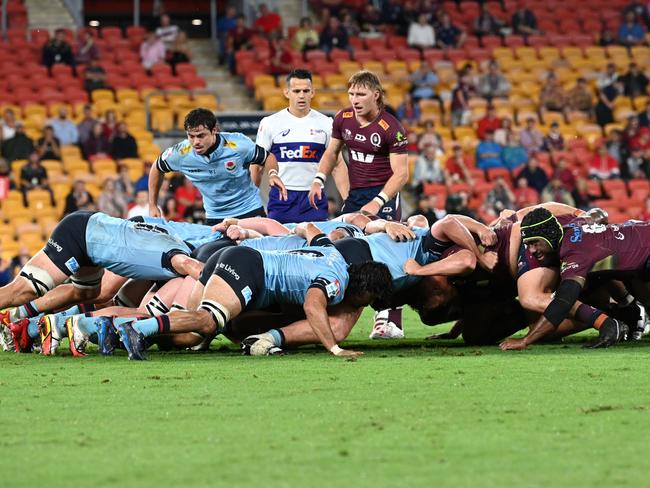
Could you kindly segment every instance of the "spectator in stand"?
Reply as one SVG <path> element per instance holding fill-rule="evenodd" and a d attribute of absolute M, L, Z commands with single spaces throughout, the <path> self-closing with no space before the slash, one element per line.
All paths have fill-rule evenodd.
<path fill-rule="evenodd" d="M 312 20 L 308 17 L 303 17 L 300 22 L 299 28 L 295 33 L 292 42 L 293 49 L 304 53 L 310 50 L 316 49 L 318 48 L 319 38 L 318 31 L 313 27 Z"/>
<path fill-rule="evenodd" d="M 162 208 L 163 216 L 167 221 L 182 221 L 184 220 L 183 216 L 178 211 L 177 205 L 177 201 L 173 198 L 167 198 L 164 203 Z"/>
<path fill-rule="evenodd" d="M 438 197 L 436 194 L 428 195 L 424 194 L 419 196 L 417 208 L 411 216 L 422 215 L 426 218 L 428 223 L 430 226 L 447 214 L 443 209 L 436 209 Z"/>
<path fill-rule="evenodd" d="M 553 178 L 541 193 L 541 200 L 543 203 L 552 202 L 562 203 L 571 206 L 575 206 L 575 202 L 569 190 L 565 188 L 560 179 L 556 178 Z"/>
<path fill-rule="evenodd" d="M 7 140 L 11 138 L 15 135 L 17 122 L 13 109 L 8 108 L 4 111 L 2 120 L 0 123 L 0 140 L 3 141 Z"/>
<path fill-rule="evenodd" d="M 65 64 L 71 66 L 74 71 L 75 61 L 72 48 L 65 38 L 65 29 L 57 29 L 53 38 L 44 45 L 42 52 L 42 63 L 50 70 L 54 64 Z"/>
<path fill-rule="evenodd" d="M 498 35 L 503 24 L 502 22 L 490 13 L 485 3 L 481 3 L 479 8 L 480 8 L 478 16 L 474 19 L 473 24 L 474 32 L 479 39 L 483 37 L 483 36 Z"/>
<path fill-rule="evenodd" d="M 566 159 L 564 157 L 560 157 L 556 163 L 556 167 L 554 171 L 553 177 L 560 180 L 563 186 L 570 192 L 574 190 L 576 183 L 576 177 L 573 171 L 568 168 Z"/>
<path fill-rule="evenodd" d="M 11 282 L 14 276 L 10 265 L 10 261 L 3 256 L 4 252 L 0 246 L 0 286 L 5 286 Z"/>
<path fill-rule="evenodd" d="M 91 32 L 89 31 L 85 31 L 78 44 L 75 59 L 76 64 L 89 64 L 91 60 L 98 60 L 100 56 L 99 49 Z"/>
<path fill-rule="evenodd" d="M 418 17 L 417 21 L 410 24 L 408 31 L 407 43 L 410 47 L 418 49 L 422 51 L 429 48 L 433 48 L 436 44 L 435 32 L 433 26 L 428 23 L 428 15 L 422 12 Z"/>
<path fill-rule="evenodd" d="M 632 115 L 627 118 L 626 124 L 623 130 L 622 135 L 622 141 L 629 150 L 635 142 L 635 140 L 639 137 L 641 128 L 640 123 L 636 115 Z"/>
<path fill-rule="evenodd" d="M 516 184 L 516 188 L 513 190 L 515 207 L 517 210 L 539 204 L 540 200 L 539 193 L 534 189 L 528 186 L 528 182 L 526 178 L 522 177 L 518 177 Z"/>
<path fill-rule="evenodd" d="M 487 194 L 483 206 L 483 211 L 489 215 L 491 220 L 492 219 L 496 218 L 502 210 L 513 208 L 515 201 L 515 196 L 502 176 L 498 176 L 495 181 L 492 189 Z"/>
<path fill-rule="evenodd" d="M 624 95 L 633 98 L 641 96 L 645 96 L 648 94 L 647 89 L 648 83 L 649 81 L 646 75 L 641 71 L 636 62 L 629 63 L 629 71 L 618 79 L 623 85 Z"/>
<path fill-rule="evenodd" d="M 503 146 L 506 146 L 516 132 L 513 128 L 512 124 L 512 120 L 508 117 L 503 117 L 501 127 L 495 130 L 495 142 Z M 517 140 L 519 141 L 519 137 Z"/>
<path fill-rule="evenodd" d="M 601 144 L 598 148 L 596 153 L 591 160 L 589 166 L 589 177 L 593 179 L 604 180 L 616 178 L 620 178 L 620 169 L 616 160 L 608 154 L 606 144 Z"/>
<path fill-rule="evenodd" d="M 84 89 L 88 92 L 89 96 L 94 90 L 99 89 L 107 88 L 106 81 L 106 72 L 102 66 L 101 67 L 96 59 L 92 59 L 84 71 Z"/>
<path fill-rule="evenodd" d="M 445 182 L 442 161 L 444 154 L 442 150 L 437 145 L 429 145 L 424 150 L 417 158 L 411 183 L 415 190 L 416 194 L 422 193 L 423 185 L 427 183 L 444 184 Z"/>
<path fill-rule="evenodd" d="M 99 196 L 97 202 L 97 210 L 108 215 L 119 218 L 123 218 L 126 216 L 127 202 L 124 194 L 119 189 L 115 182 L 114 178 L 109 177 L 105 179 L 102 192 Z"/>
<path fill-rule="evenodd" d="M 106 111 L 102 121 L 102 125 L 106 138 L 110 141 L 113 137 L 117 130 L 118 120 L 115 111 L 111 109 Z"/>
<path fill-rule="evenodd" d="M 585 78 L 581 77 L 577 79 L 576 84 L 567 94 L 567 99 L 568 109 L 572 111 L 579 111 L 591 116 L 593 108 L 593 97 Z"/>
<path fill-rule="evenodd" d="M 127 165 L 121 164 L 117 167 L 119 172 L 115 180 L 116 190 L 123 194 L 127 202 L 132 200 L 134 195 L 134 185 L 130 177 L 129 173 L 129 169 Z"/>
<path fill-rule="evenodd" d="M 598 89 L 602 89 L 608 86 L 613 85 L 618 81 L 619 77 L 615 63 L 608 63 L 606 67 L 606 71 L 598 76 L 597 85 Z"/>
<path fill-rule="evenodd" d="M 519 174 L 518 178 L 522 177 L 526 179 L 530 187 L 534 189 L 539 193 L 541 193 L 548 183 L 548 177 L 545 171 L 540 166 L 539 162 L 535 156 L 531 155 L 527 163 Z"/>
<path fill-rule="evenodd" d="M 645 106 L 645 110 L 644 111 L 639 113 L 638 116 L 639 124 L 643 127 L 650 127 L 650 101 L 648 101 Z"/>
<path fill-rule="evenodd" d="M 155 32 L 148 32 L 144 40 L 140 46 L 140 56 L 143 67 L 149 72 L 153 65 L 164 62 L 166 58 L 166 50 L 165 45 Z"/>
<path fill-rule="evenodd" d="M 270 40 L 271 53 L 270 54 L 270 74 L 271 74 L 279 78 L 285 76 L 291 72 L 293 68 L 293 57 L 287 46 L 287 41 L 284 39 L 275 37 Z"/>
<path fill-rule="evenodd" d="M 445 180 L 448 185 L 459 183 L 466 183 L 472 185 L 474 182 L 469 169 L 472 165 L 471 159 L 463 154 L 461 146 L 457 143 L 454 143 L 452 147 L 452 154 L 445 163 Z"/>
<path fill-rule="evenodd" d="M 161 40 L 164 45 L 166 49 L 171 48 L 179 32 L 179 27 L 176 25 L 172 25 L 170 17 L 168 14 L 163 13 L 160 17 L 160 26 L 155 30 L 155 34 L 157 38 Z"/>
<path fill-rule="evenodd" d="M 521 144 L 519 135 L 517 133 L 513 132 L 507 140 L 503 150 L 502 157 L 504 166 L 512 172 L 523 165 L 528 161 L 528 154 L 525 148 Z"/>
<path fill-rule="evenodd" d="M 369 2 L 366 3 L 358 16 L 361 31 L 366 35 L 376 35 L 383 32 L 382 14 L 378 8 L 373 3 Z"/>
<path fill-rule="evenodd" d="M 493 133 L 502 126 L 502 121 L 496 114 L 496 108 L 492 105 L 488 105 L 486 114 L 478 122 L 476 131 L 477 135 L 480 140 L 484 140 L 486 136 L 487 131 L 491 131 Z"/>
<path fill-rule="evenodd" d="M 23 197 L 23 203 L 26 208 L 28 205 L 27 195 L 29 191 L 36 189 L 41 189 L 49 192 L 52 206 L 55 206 L 54 195 L 49 185 L 47 170 L 42 166 L 40 157 L 37 152 L 32 152 L 29 157 L 28 163 L 21 168 L 20 176 L 21 190 Z"/>
<path fill-rule="evenodd" d="M 595 112 L 597 124 L 604 128 L 606 125 L 614 122 L 613 112 L 615 107 L 615 101 L 618 96 L 622 94 L 623 88 L 620 82 L 616 81 L 616 82 L 599 89 L 598 97 L 598 101 L 595 107 Z"/>
<path fill-rule="evenodd" d="M 270 10 L 266 4 L 262 3 L 259 6 L 259 14 L 253 25 L 253 29 L 262 35 L 270 38 L 274 36 L 282 37 L 282 19 L 277 13 Z"/>
<path fill-rule="evenodd" d="M 236 74 L 236 66 L 235 55 L 238 50 L 249 50 L 251 46 L 250 42 L 253 36 L 254 31 L 246 26 L 245 16 L 239 14 L 236 19 L 236 26 L 228 32 L 227 37 L 226 57 L 231 74 Z"/>
<path fill-rule="evenodd" d="M 361 31 L 359 24 L 353 16 L 349 11 L 344 11 L 341 20 L 341 25 L 347 34 L 348 38 L 352 37 L 356 37 L 360 35 Z M 324 24 L 327 25 L 327 23 Z"/>
<path fill-rule="evenodd" d="M 622 168 L 623 176 L 631 178 L 646 178 L 649 170 L 650 158 L 650 128 L 644 127 L 639 130 L 638 136 L 630 142 L 629 150 L 630 154 L 624 165 L 618 165 Z"/>
<path fill-rule="evenodd" d="M 176 66 L 181 63 L 187 63 L 191 62 L 192 54 L 187 38 L 187 34 L 183 31 L 179 31 L 173 43 L 168 51 L 167 60 L 170 65 L 171 65 L 173 74 L 176 75 Z"/>
<path fill-rule="evenodd" d="M 226 62 L 226 57 L 228 33 L 236 27 L 237 21 L 237 10 L 232 6 L 227 6 L 224 15 L 220 17 L 217 22 L 217 31 L 219 50 L 219 64 L 222 65 Z"/>
<path fill-rule="evenodd" d="M 93 116 L 92 109 L 91 105 L 87 104 L 83 106 L 83 112 L 82 119 L 77 126 L 78 133 L 79 137 L 79 142 L 82 146 L 90 137 L 95 126 L 99 121 Z"/>
<path fill-rule="evenodd" d="M 614 129 L 609 131 L 606 142 L 605 143 L 607 147 L 609 154 L 618 162 L 619 166 L 627 159 L 629 151 L 627 147 L 623 142 L 622 137 L 622 132 L 618 129 Z"/>
<path fill-rule="evenodd" d="M 447 13 L 443 13 L 440 18 L 440 23 L 436 30 L 437 36 L 437 41 L 438 45 L 441 49 L 458 48 L 462 47 L 466 39 L 466 35 L 465 32 L 451 22 L 451 18 Z"/>
<path fill-rule="evenodd" d="M 91 134 L 82 146 L 82 150 L 85 158 L 92 162 L 93 160 L 103 158 L 110 158 L 110 152 L 111 144 L 105 136 L 104 132 L 100 123 L 97 122 L 94 126 Z"/>
<path fill-rule="evenodd" d="M 639 217 L 640 220 L 646 221 L 650 220 L 650 197 L 646 198 L 644 207 Z"/>
<path fill-rule="evenodd" d="M 418 124 L 421 116 L 421 112 L 418 101 L 414 101 L 410 93 L 406 93 L 402 102 L 396 109 L 396 116 L 404 126 L 413 126 Z"/>
<path fill-rule="evenodd" d="M 30 260 L 31 256 L 29 250 L 26 246 L 22 246 L 19 250 L 17 255 L 13 256 L 10 263 L 11 272 L 14 277 L 19 274 L 25 265 Z"/>
<path fill-rule="evenodd" d="M 61 159 L 60 142 L 58 138 L 54 135 L 54 131 L 50 125 L 44 127 L 43 135 L 37 142 L 35 149 L 41 159 L 48 159 L 59 160 Z"/>
<path fill-rule="evenodd" d="M 493 60 L 488 63 L 488 72 L 479 78 L 477 89 L 479 95 L 490 101 L 495 98 L 507 98 L 510 92 L 511 86 L 506 77 L 502 74 L 496 61 Z"/>
<path fill-rule="evenodd" d="M 334 48 L 346 50 L 351 52 L 351 48 L 348 43 L 348 36 L 347 32 L 340 22 L 338 18 L 334 17 L 331 17 L 326 27 L 321 31 L 319 43 L 321 49 L 328 53 Z"/>
<path fill-rule="evenodd" d="M 188 178 L 183 178 L 183 183 L 174 193 L 174 197 L 177 203 L 177 210 L 180 216 L 187 217 L 187 209 L 196 205 L 200 197 L 200 193 Z"/>
<path fill-rule="evenodd" d="M 522 6 L 516 10 L 512 16 L 511 21 L 511 26 L 514 34 L 525 36 L 536 35 L 540 34 L 538 27 L 537 19 L 534 13 L 529 9 L 524 6 Z"/>
<path fill-rule="evenodd" d="M 445 212 L 449 214 L 455 214 L 464 215 L 476 219 L 476 215 L 468 206 L 469 197 L 466 192 L 462 191 L 463 192 L 453 193 L 449 194 L 445 203 Z"/>
<path fill-rule="evenodd" d="M 151 168 L 153 164 L 151 161 L 145 160 L 143 163 L 144 171 L 142 175 L 134 184 L 133 193 L 136 194 L 141 191 L 144 190 L 148 192 L 149 175 Z M 165 181 L 169 181 L 165 179 Z"/>
<path fill-rule="evenodd" d="M 58 111 L 58 117 L 50 120 L 49 125 L 53 129 L 55 137 L 59 140 L 60 144 L 65 145 L 71 145 L 79 143 L 79 135 L 77 127 L 73 121 L 68 118 L 68 114 L 65 106 L 61 106 Z"/>
<path fill-rule="evenodd" d="M 629 12 L 633 12 L 635 16 L 638 21 L 643 23 L 647 27 L 645 28 L 650 28 L 650 12 L 648 2 L 633 1 L 627 5 L 623 11 L 624 17 Z"/>
<path fill-rule="evenodd" d="M 606 28 L 602 29 L 598 37 L 598 46 L 604 47 L 617 44 L 617 39 L 613 32 L 605 27 Z"/>
<path fill-rule="evenodd" d="M 10 163 L 16 160 L 28 159 L 30 154 L 34 151 L 34 145 L 32 140 L 26 134 L 22 122 L 17 122 L 15 126 L 15 132 L 13 136 L 7 139 L 2 142 L 2 154 L 6 160 Z"/>
<path fill-rule="evenodd" d="M 559 151 L 564 151 L 565 147 L 565 143 L 563 135 L 560 131 L 558 122 L 552 122 L 549 131 L 544 138 L 543 146 L 543 150 L 551 153 L 552 154 Z"/>
<path fill-rule="evenodd" d="M 520 132 L 520 138 L 521 144 L 527 151 L 530 154 L 541 150 L 544 142 L 544 137 L 543 135 L 536 126 L 536 120 L 533 116 L 529 116 L 526 120 L 526 125 Z"/>
<path fill-rule="evenodd" d="M 494 168 L 500 168 L 505 167 L 503 163 L 502 156 L 503 148 L 494 141 L 494 131 L 488 130 L 485 134 L 485 139 L 479 143 L 476 149 L 476 167 L 483 170 Z"/>
<path fill-rule="evenodd" d="M 640 45 L 645 43 L 645 28 L 638 22 L 634 12 L 627 12 L 624 17 L 624 21 L 618 29 L 618 40 L 620 44 L 629 47 Z"/>
<path fill-rule="evenodd" d="M 582 210 L 588 210 L 592 207 L 591 203 L 593 199 L 600 198 L 601 195 L 593 195 L 589 193 L 589 187 L 586 179 L 579 176 L 576 180 L 576 185 L 574 189 L 571 194 L 574 201 L 576 207 Z"/>
<path fill-rule="evenodd" d="M 421 152 L 428 146 L 434 144 L 438 147 L 442 147 L 442 138 L 439 133 L 435 129 L 435 125 L 433 120 L 429 119 L 424 122 L 424 131 L 419 137 L 417 144 L 417 150 Z"/>
<path fill-rule="evenodd" d="M 404 8 L 403 8 L 401 0 L 388 0 L 383 4 L 382 15 L 382 24 L 396 26 L 396 34 L 403 36 L 408 35 L 408 30 L 411 23 L 411 19 L 405 16 Z"/>
<path fill-rule="evenodd" d="M 458 82 L 452 93 L 451 105 L 452 119 L 453 126 L 468 125 L 470 121 L 471 113 L 469 106 L 469 100 L 475 93 L 474 85 L 472 84 L 470 74 L 466 72 L 460 71 Z"/>
<path fill-rule="evenodd" d="M 148 194 L 148 190 L 140 190 L 136 192 L 135 199 L 135 204 L 128 210 L 127 215 L 128 219 L 139 216 L 149 216 Z"/>
<path fill-rule="evenodd" d="M 89 210 L 91 211 L 96 209 L 93 197 L 87 190 L 85 181 L 81 179 L 76 179 L 71 190 L 67 196 L 65 201 L 64 216 L 79 210 Z"/>
<path fill-rule="evenodd" d="M 415 101 L 426 99 L 440 99 L 436 93 L 435 88 L 439 83 L 439 79 L 431 65 L 423 62 L 417 68 L 410 76 L 411 88 L 411 93 Z"/>
<path fill-rule="evenodd" d="M 117 124 L 117 129 L 112 139 L 110 151 L 111 157 L 117 161 L 127 158 L 138 158 L 138 147 L 135 138 L 128 132 L 126 124 L 123 121 Z"/>
<path fill-rule="evenodd" d="M 540 111 L 543 118 L 546 111 L 566 113 L 567 107 L 567 96 L 565 91 L 561 84 L 558 81 L 555 73 L 551 71 L 548 75 L 545 83 L 540 93 Z"/>

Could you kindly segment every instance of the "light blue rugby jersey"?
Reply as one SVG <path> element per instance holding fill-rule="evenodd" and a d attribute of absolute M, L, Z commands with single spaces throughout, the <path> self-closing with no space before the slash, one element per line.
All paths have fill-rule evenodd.
<path fill-rule="evenodd" d="M 263 164 L 268 153 L 243 134 L 220 132 L 218 146 L 209 156 L 197 155 L 188 139 L 180 142 L 164 151 L 155 163 L 161 172 L 179 171 L 184 174 L 202 194 L 207 218 L 216 219 L 238 216 L 252 211 L 262 206 L 259 190 L 250 179 L 249 164 Z"/>
<path fill-rule="evenodd" d="M 423 240 L 430 232 L 430 228 L 416 228 L 412 231 L 416 234 L 416 239 L 405 242 L 399 242 L 392 240 L 386 233 L 378 233 L 369 235 L 362 238 L 368 243 L 373 259 L 378 262 L 385 264 L 388 268 L 391 274 L 395 291 L 414 285 L 422 278 L 408 275 L 403 270 L 404 265 L 408 259 L 412 258 L 416 260 L 420 265 L 424 265 L 439 259 L 439 257 L 423 249 Z"/>
<path fill-rule="evenodd" d="M 102 213 L 95 213 L 89 218 L 86 230 L 86 245 L 89 258 L 95 265 L 108 269 L 118 275 L 129 278 L 157 280 L 174 278 L 178 276 L 175 272 L 162 266 L 164 254 L 174 250 L 179 250 L 183 253 L 189 255 L 191 251 L 185 242 L 171 235 L 162 227 L 151 224 L 134 222 L 109 216 Z"/>
<path fill-rule="evenodd" d="M 255 301 L 257 307 L 262 308 L 275 303 L 287 303 L 303 305 L 309 287 L 317 287 L 324 292 L 330 305 L 342 302 L 349 279 L 346 262 L 343 257 L 334 247 L 330 246 L 310 246 L 291 251 L 260 251 L 264 264 L 265 288 L 263 292 Z"/>
<path fill-rule="evenodd" d="M 310 222 L 320 229 L 324 234 L 328 235 L 332 231 L 340 228 L 344 228 L 348 229 L 352 237 L 362 237 L 365 235 L 362 229 L 356 225 L 334 220 L 330 220 L 326 221 L 318 221 Z M 286 223 L 282 224 L 290 230 L 293 230 L 299 223 Z"/>
<path fill-rule="evenodd" d="M 155 224 L 169 231 L 170 234 L 188 243 L 196 249 L 201 245 L 221 238 L 223 234 L 220 232 L 213 232 L 211 226 L 186 222 L 167 221 L 163 218 L 157 217 L 144 216 L 143 219 L 145 223 Z"/>
<path fill-rule="evenodd" d="M 287 251 L 302 248 L 307 246 L 307 241 L 301 237 L 291 234 L 292 235 L 276 236 L 268 236 L 251 239 L 247 239 L 241 242 L 240 246 L 249 247 L 261 251 Z"/>

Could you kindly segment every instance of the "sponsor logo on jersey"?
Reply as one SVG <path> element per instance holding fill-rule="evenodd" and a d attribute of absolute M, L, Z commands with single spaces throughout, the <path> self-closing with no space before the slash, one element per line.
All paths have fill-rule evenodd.
<path fill-rule="evenodd" d="M 397 142 L 401 142 L 401 141 L 405 140 L 405 138 L 404 133 L 403 135 L 401 131 L 398 131 L 395 137 Z"/>
<path fill-rule="evenodd" d="M 343 112 L 342 114 L 342 118 L 346 119 L 347 118 L 352 118 L 353 116 L 353 112 L 349 111 L 350 112 Z"/>
<path fill-rule="evenodd" d="M 374 159 L 374 155 L 372 154 L 366 154 L 358 151 L 350 150 L 350 155 L 352 159 L 358 162 L 365 163 L 372 163 Z"/>
<path fill-rule="evenodd" d="M 377 133 L 375 132 L 371 134 L 370 139 L 372 145 L 377 146 L 377 147 L 381 145 L 381 136 Z"/>
<path fill-rule="evenodd" d="M 162 158 L 163 160 L 167 159 L 172 153 L 174 148 L 173 146 L 168 148 L 162 153 Z"/>
<path fill-rule="evenodd" d="M 379 126 L 386 131 L 390 126 L 384 119 L 380 119 L 378 123 Z"/>
<path fill-rule="evenodd" d="M 224 271 L 228 273 L 236 279 L 234 280 L 238 280 L 240 279 L 240 275 L 228 264 L 223 263 L 219 263 L 217 267 L 224 270 Z"/>
<path fill-rule="evenodd" d="M 245 286 L 241 291 L 241 293 L 245 301 L 245 304 L 248 304 L 252 298 L 252 291 L 249 286 Z"/>
<path fill-rule="evenodd" d="M 192 150 L 192 146 L 191 144 L 187 144 L 179 149 L 179 153 L 182 155 L 186 155 Z M 163 158 L 164 160 L 164 157 Z"/>
<path fill-rule="evenodd" d="M 337 279 L 332 282 L 328 283 L 325 288 L 326 289 L 326 293 L 328 298 L 333 298 L 337 297 L 340 293 L 341 292 L 341 288 L 340 281 Z"/>
<path fill-rule="evenodd" d="M 199 173 L 203 170 L 199 168 L 200 169 L 186 169 L 185 172 L 192 173 Z"/>
<path fill-rule="evenodd" d="M 289 134 L 291 129 L 287 129 L 280 133 L 281 137 L 285 137 Z"/>
<path fill-rule="evenodd" d="M 326 132 L 322 129 L 310 129 L 309 133 L 310 133 L 311 137 L 312 136 L 320 134 L 326 134 Z"/>
<path fill-rule="evenodd" d="M 65 263 L 66 268 L 70 270 L 72 273 L 76 273 L 80 268 L 80 266 L 77 261 L 74 257 L 73 257 L 68 260 Z"/>
<path fill-rule="evenodd" d="M 231 160 L 232 161 L 228 161 L 224 162 L 225 169 L 228 171 L 234 171 L 236 168 L 236 162 Z"/>
<path fill-rule="evenodd" d="M 576 269 L 579 268 L 579 264 L 574 262 L 566 263 L 568 262 L 562 262 L 561 265 L 561 272 L 564 272 L 572 269 Z"/>
<path fill-rule="evenodd" d="M 360 134 L 356 134 L 354 138 L 355 141 L 364 142 L 366 141 L 366 137 Z"/>
<path fill-rule="evenodd" d="M 570 242 L 574 243 L 581 242 L 583 237 L 583 233 L 581 227 L 574 223 L 572 223 L 568 225 L 571 227 L 573 232 L 570 238 Z"/>
<path fill-rule="evenodd" d="M 236 143 L 232 141 L 226 140 L 224 143 L 224 147 L 232 149 L 236 149 L 238 147 Z"/>
<path fill-rule="evenodd" d="M 50 238 L 48 241 L 48 245 L 49 245 L 56 249 L 56 251 L 60 253 L 62 250 L 63 249 L 61 245 L 60 245 L 55 241 Z"/>

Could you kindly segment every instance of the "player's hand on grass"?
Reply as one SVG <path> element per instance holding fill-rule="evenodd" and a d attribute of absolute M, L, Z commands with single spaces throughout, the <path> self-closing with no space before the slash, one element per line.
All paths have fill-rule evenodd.
<path fill-rule="evenodd" d="M 488 271 L 492 271 L 496 265 L 498 261 L 498 257 L 497 253 L 493 251 L 490 251 L 486 253 L 482 253 L 479 257 L 479 265 Z"/>
<path fill-rule="evenodd" d="M 386 233 L 392 240 L 400 242 L 404 242 L 415 239 L 415 235 L 413 231 L 403 224 L 398 222 L 389 222 L 386 224 L 385 231 Z"/>
<path fill-rule="evenodd" d="M 524 339 L 507 339 L 501 342 L 499 346 L 502 351 L 511 350 L 521 350 L 526 349 L 527 345 Z"/>
<path fill-rule="evenodd" d="M 451 331 L 443 333 L 429 335 L 429 336 L 425 337 L 425 340 L 450 340 L 455 339 L 459 336 L 458 335 L 453 333 Z"/>
<path fill-rule="evenodd" d="M 497 238 L 496 234 L 492 229 L 486 228 L 485 230 L 480 232 L 479 235 L 480 242 L 485 246 L 491 246 L 497 244 Z"/>
<path fill-rule="evenodd" d="M 151 205 L 150 203 L 149 208 L 149 216 L 152 217 L 158 217 L 156 218 L 162 217 L 162 212 L 160 208 L 156 205 Z"/>
<path fill-rule="evenodd" d="M 586 348 L 604 348 L 609 347 L 625 339 L 629 332 L 629 327 L 624 323 L 608 317 L 599 329 L 599 338 L 595 342 L 585 345 Z"/>
<path fill-rule="evenodd" d="M 278 175 L 274 175 L 269 177 L 269 187 L 276 187 L 279 191 L 280 196 L 280 200 L 285 201 L 288 199 L 288 194 L 285 186 L 281 179 Z"/>
<path fill-rule="evenodd" d="M 369 202 L 360 209 L 361 214 L 372 215 L 377 215 L 381 209 L 381 205 L 374 200 L 372 200 Z"/>
<path fill-rule="evenodd" d="M 314 181 L 311 186 L 308 197 L 310 203 L 313 208 L 317 208 L 317 202 L 322 199 L 322 195 L 323 187 L 320 182 Z"/>
<path fill-rule="evenodd" d="M 415 259 L 409 258 L 405 263 L 403 267 L 404 272 L 409 275 L 415 275 L 422 267 Z"/>
<path fill-rule="evenodd" d="M 360 351 L 356 351 L 344 349 L 340 349 L 340 350 L 333 354 L 338 357 L 357 357 L 363 355 L 364 353 Z"/>

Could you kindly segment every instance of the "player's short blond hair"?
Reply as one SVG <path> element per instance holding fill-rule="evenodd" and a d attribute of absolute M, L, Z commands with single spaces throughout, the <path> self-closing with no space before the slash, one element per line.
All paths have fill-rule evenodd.
<path fill-rule="evenodd" d="M 384 108 L 385 104 L 384 100 L 385 92 L 377 75 L 370 71 L 366 70 L 362 70 L 351 76 L 348 82 L 348 89 L 354 86 L 360 86 L 372 90 L 376 90 L 380 93 L 377 102 L 380 110 Z"/>

